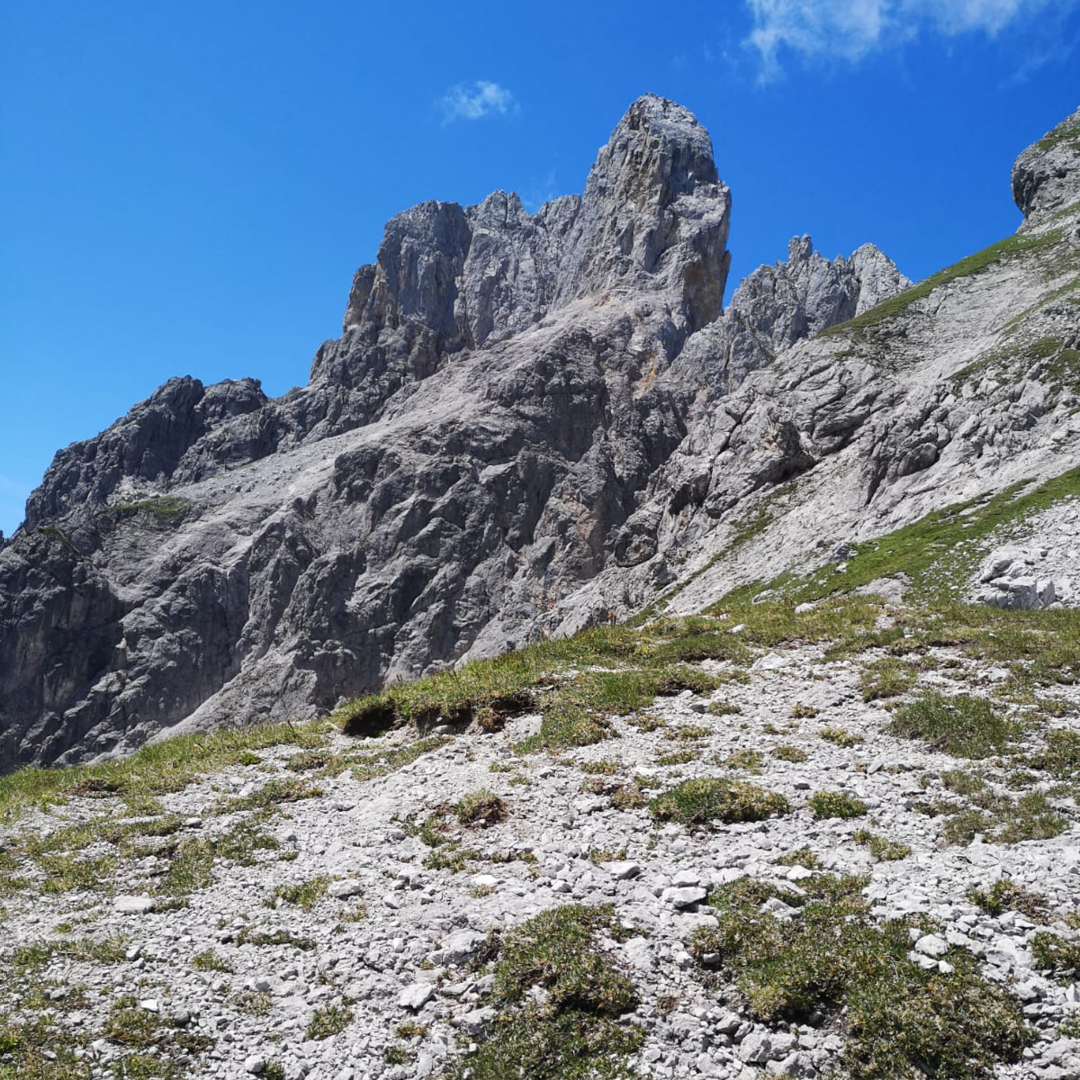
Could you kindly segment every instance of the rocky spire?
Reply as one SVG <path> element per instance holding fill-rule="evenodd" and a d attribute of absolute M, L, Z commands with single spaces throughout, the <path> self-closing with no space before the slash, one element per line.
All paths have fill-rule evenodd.
<path fill-rule="evenodd" d="M 583 195 L 559 198 L 528 215 L 517 196 L 498 191 L 474 207 L 430 201 L 397 215 L 387 225 L 376 263 L 357 270 L 344 319 L 345 332 L 356 331 L 373 346 L 409 356 L 409 367 L 419 375 L 429 374 L 441 356 L 522 330 L 566 303 L 623 289 L 662 293 L 684 332 L 691 332 L 720 314 L 728 267 L 730 192 L 718 179 L 708 133 L 688 109 L 650 94 L 633 102 L 596 158 Z M 316 366 L 313 378 L 329 374 Z"/>
<path fill-rule="evenodd" d="M 718 179 L 709 134 L 688 110 L 656 95 L 646 95 L 632 104 L 596 158 L 568 244 L 568 253 L 560 270 L 559 295 L 567 299 L 624 286 L 652 290 L 667 290 L 682 298 L 691 330 L 705 324 L 720 314 L 730 255 L 727 251 L 731 202 L 729 189 Z"/>

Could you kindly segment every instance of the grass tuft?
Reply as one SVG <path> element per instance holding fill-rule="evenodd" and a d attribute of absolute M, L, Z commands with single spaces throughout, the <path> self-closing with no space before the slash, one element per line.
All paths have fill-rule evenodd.
<path fill-rule="evenodd" d="M 787 799 L 782 795 L 746 782 L 715 778 L 698 778 L 684 781 L 672 789 L 652 799 L 649 805 L 650 812 L 656 820 L 673 821 L 686 825 L 700 825 L 714 822 L 731 823 L 762 820 L 772 816 L 786 814 L 790 808 Z"/>
<path fill-rule="evenodd" d="M 891 733 L 904 737 L 922 739 L 932 748 L 945 751 L 952 756 L 981 759 L 1003 751 L 1019 732 L 1019 726 L 1003 718 L 987 700 L 967 695 L 947 696 L 932 690 L 898 711 L 888 728 Z"/>
<path fill-rule="evenodd" d="M 875 925 L 860 892 L 866 879 L 813 879 L 819 890 L 786 922 L 761 909 L 763 901 L 778 894 L 790 905 L 793 900 L 766 883 L 745 879 L 715 891 L 709 900 L 719 916 L 717 929 L 697 929 L 688 943 L 692 956 L 734 980 L 753 1018 L 773 1025 L 798 1023 L 846 1020 L 848 1038 L 840 1061 L 849 1080 L 990 1080 L 998 1063 L 1018 1061 L 1035 1036 L 1024 1022 L 1019 1002 L 1004 989 L 982 979 L 975 957 L 959 949 L 949 951 L 952 972 L 926 971 L 909 959 L 909 928 L 899 921 Z"/>
<path fill-rule="evenodd" d="M 808 804 L 816 820 L 832 818 L 848 819 L 865 815 L 868 809 L 866 803 L 845 792 L 839 791 L 819 791 L 810 797 Z"/>

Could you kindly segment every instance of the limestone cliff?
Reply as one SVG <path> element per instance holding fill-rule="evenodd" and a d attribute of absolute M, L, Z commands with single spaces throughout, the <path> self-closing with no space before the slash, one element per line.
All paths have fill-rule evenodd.
<path fill-rule="evenodd" d="M 1013 187 L 1030 220 L 1000 252 L 915 287 L 872 245 L 829 263 L 805 237 L 792 241 L 788 261 L 751 274 L 722 312 L 731 203 L 703 127 L 682 107 L 649 95 L 634 103 L 599 153 L 582 196 L 558 198 L 530 216 L 515 196 L 497 192 L 473 208 L 429 201 L 390 220 L 375 263 L 356 271 L 340 337 L 319 347 L 307 386 L 270 400 L 251 379 L 205 387 L 194 378 L 173 379 L 100 436 L 61 451 L 28 504 L 25 526 L 0 549 L 0 766 L 89 758 L 130 748 L 161 731 L 311 714 L 379 685 L 636 609 L 679 586 L 678 604 L 701 603 L 746 580 L 768 577 L 839 540 L 876 535 L 951 499 L 999 489 L 1022 474 L 1052 475 L 1080 453 L 1067 435 L 1074 402 L 1059 358 L 1075 345 L 1077 223 L 1069 140 L 1052 134 L 1018 161 Z M 767 527 L 749 544 L 730 545 L 745 515 L 782 490 Z M 1049 336 L 1061 346 L 1035 362 L 1025 349 Z"/>

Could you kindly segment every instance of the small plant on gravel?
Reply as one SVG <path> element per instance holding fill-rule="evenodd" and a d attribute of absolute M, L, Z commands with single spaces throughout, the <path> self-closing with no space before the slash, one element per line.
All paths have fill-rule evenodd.
<path fill-rule="evenodd" d="M 611 792 L 610 799 L 611 805 L 613 809 L 625 811 L 642 807 L 648 804 L 649 798 L 645 791 L 636 783 L 620 784 Z"/>
<path fill-rule="evenodd" d="M 824 727 L 819 732 L 819 736 L 824 740 L 842 748 L 851 748 L 866 741 L 862 735 L 850 733 L 845 728 L 835 727 Z"/>
<path fill-rule="evenodd" d="M 213 950 L 208 949 L 197 954 L 191 959 L 192 967 L 198 971 L 212 971 L 222 973 L 231 973 L 234 969 L 231 963 Z"/>
<path fill-rule="evenodd" d="M 717 762 L 728 769 L 740 769 L 755 772 L 760 771 L 764 761 L 764 756 L 760 751 L 749 749 L 744 749 L 735 752 Z"/>
<path fill-rule="evenodd" d="M 744 879 L 714 891 L 708 900 L 718 915 L 717 929 L 698 928 L 688 942 L 691 954 L 704 964 L 720 968 L 726 978 L 735 982 L 752 1016 L 770 1025 L 804 1023 L 815 1013 L 846 1022 L 847 1036 L 840 1063 L 851 1080 L 924 1077 L 930 1080 L 991 1080 L 997 1063 L 1018 1061 L 1035 1036 L 1023 1019 L 1019 1002 L 1005 989 L 983 979 L 976 959 L 961 949 L 948 952 L 952 972 L 925 971 L 910 959 L 908 926 L 899 921 L 876 925 L 861 894 L 866 879 L 822 878 L 807 879 L 818 888 L 805 902 L 785 895 L 767 883 Z M 774 895 L 798 911 L 785 921 L 761 910 L 762 902 Z"/>
<path fill-rule="evenodd" d="M 270 904 L 278 898 L 289 904 L 296 905 L 307 911 L 311 910 L 319 900 L 325 896 L 331 880 L 329 876 L 322 875 L 303 882 L 287 885 L 279 885 L 273 891 Z"/>
<path fill-rule="evenodd" d="M 465 795 L 455 806 L 454 813 L 462 825 L 488 827 L 505 820 L 508 815 L 508 808 L 504 800 L 485 788 Z"/>
<path fill-rule="evenodd" d="M 909 738 L 919 738 L 935 749 L 942 750 L 954 756 L 981 759 L 1003 751 L 1019 733 L 1018 725 L 1007 720 L 985 699 L 964 695 L 948 696 L 932 691 L 899 710 L 887 729 L 893 734 Z"/>
<path fill-rule="evenodd" d="M 807 760 L 807 753 L 800 748 L 792 745 L 783 744 L 774 748 L 772 752 L 773 756 L 779 760 L 795 763 L 803 762 Z"/>
<path fill-rule="evenodd" d="M 272 998 L 268 992 L 254 991 L 243 991 L 232 996 L 229 1001 L 238 1011 L 248 1016 L 257 1017 L 264 1017 L 270 1014 L 272 1006 Z"/>
<path fill-rule="evenodd" d="M 718 778 L 698 778 L 684 781 L 671 790 L 651 799 L 650 812 L 655 819 L 663 821 L 671 820 L 686 825 L 698 825 L 714 822 L 731 823 L 761 820 L 788 812 L 789 804 L 784 796 L 749 783 Z"/>
<path fill-rule="evenodd" d="M 865 829 L 861 829 L 854 834 L 853 839 L 857 844 L 867 847 L 874 858 L 881 861 L 897 861 L 908 857 L 912 852 L 911 847 L 898 841 L 894 841 Z"/>
<path fill-rule="evenodd" d="M 1061 834 L 1068 828 L 1069 819 L 1054 809 L 1043 792 L 1033 791 L 1024 794 L 1014 801 L 1004 797 L 996 797 L 986 801 L 986 809 L 945 807 L 947 817 L 944 828 L 945 839 L 952 844 L 965 845 L 971 843 L 977 833 L 983 834 L 987 842 L 1009 844 L 1019 843 L 1026 840 L 1048 839 Z"/>
<path fill-rule="evenodd" d="M 413 1059 L 414 1055 L 406 1046 L 394 1044 L 389 1046 L 384 1050 L 383 1055 L 384 1061 L 390 1065 L 408 1065 Z"/>
<path fill-rule="evenodd" d="M 819 791 L 810 797 L 808 804 L 813 813 L 815 820 L 834 818 L 848 819 L 865 815 L 868 810 L 867 804 L 855 797 L 845 792 L 839 791 Z"/>
<path fill-rule="evenodd" d="M 800 866 L 809 870 L 819 869 L 821 865 L 820 859 L 810 848 L 805 846 L 778 857 L 775 861 L 776 865 L 787 866 Z"/>
<path fill-rule="evenodd" d="M 859 687 L 864 701 L 869 702 L 876 700 L 896 697 L 911 690 L 917 680 L 917 672 L 914 667 L 895 658 L 885 657 L 864 666 L 860 674 Z"/>
<path fill-rule="evenodd" d="M 420 1023 L 416 1021 L 406 1021 L 396 1027 L 395 1036 L 402 1039 L 418 1037 L 422 1037 L 428 1032 L 428 1025 Z"/>
<path fill-rule="evenodd" d="M 248 795 L 226 800 L 218 807 L 218 812 L 225 813 L 247 810 L 269 809 L 283 803 L 288 803 L 317 797 L 323 794 L 322 789 L 300 778 L 287 777 L 272 780 L 260 788 Z"/>
<path fill-rule="evenodd" d="M 819 715 L 820 710 L 814 707 L 805 705 L 801 702 L 796 702 L 792 709 L 791 715 L 793 719 L 811 719 Z"/>
<path fill-rule="evenodd" d="M 741 707 L 736 704 L 726 701 L 711 701 L 707 707 L 707 712 L 713 715 L 722 717 L 741 713 Z"/>
<path fill-rule="evenodd" d="M 1080 971 L 1080 939 L 1068 939 L 1050 931 L 1039 931 L 1034 935 L 1030 945 L 1036 969 L 1050 973 L 1056 978 L 1070 982 Z"/>
<path fill-rule="evenodd" d="M 1080 778 L 1080 732 L 1069 730 L 1055 730 L 1047 734 L 1045 748 L 1030 759 L 1032 767 L 1048 772 L 1056 778 L 1064 780 Z"/>
<path fill-rule="evenodd" d="M 315 1010 L 307 1026 L 305 1036 L 308 1040 L 323 1040 L 338 1034 L 345 1030 L 352 1021 L 354 1015 L 347 1005 L 338 1005 L 334 1004 Z"/>
<path fill-rule="evenodd" d="M 680 726 L 669 727 L 665 730 L 664 737 L 673 740 L 688 741 L 697 740 L 708 737 L 712 732 L 709 728 L 699 725 L 678 725 Z"/>
<path fill-rule="evenodd" d="M 699 751 L 691 749 L 684 750 L 658 755 L 655 759 L 655 764 L 660 767 L 672 767 L 690 763 L 695 760 L 700 756 Z"/>
<path fill-rule="evenodd" d="M 970 797 L 986 790 L 986 782 L 982 773 L 966 769 L 944 770 L 941 774 L 942 785 L 949 791 L 961 796 Z"/>
<path fill-rule="evenodd" d="M 621 936 L 622 932 L 611 908 L 568 905 L 544 911 L 507 934 L 495 970 L 493 1001 L 499 1011 L 488 1037 L 473 1051 L 454 1061 L 447 1075 L 453 1080 L 503 1080 L 514 1075 L 536 1080 L 566 1080 L 594 1076 L 631 1078 L 628 1058 L 643 1042 L 641 1030 L 619 1024 L 617 1019 L 637 1006 L 637 998 L 631 981 L 599 946 L 598 935 Z M 546 991 L 543 1005 L 533 1000 L 533 987 Z"/>
<path fill-rule="evenodd" d="M 578 763 L 578 768 L 583 772 L 589 775 L 612 776 L 622 771 L 623 765 L 621 761 L 605 759 L 606 760 L 590 761 L 582 762 Z"/>
<path fill-rule="evenodd" d="M 287 930 L 279 930 L 271 932 L 255 931 L 244 927 L 237 935 L 235 940 L 237 945 L 250 944 L 259 947 L 272 947 L 286 945 L 302 951 L 313 951 L 316 947 L 316 942 L 312 939 L 296 935 Z"/>
<path fill-rule="evenodd" d="M 1017 885 L 1010 878 L 1001 878 L 986 889 L 974 887 L 967 892 L 968 900 L 989 914 L 995 917 L 1007 911 L 1017 911 L 1030 918 L 1041 918 L 1048 911 L 1046 899 L 1043 895 L 1029 891 Z"/>

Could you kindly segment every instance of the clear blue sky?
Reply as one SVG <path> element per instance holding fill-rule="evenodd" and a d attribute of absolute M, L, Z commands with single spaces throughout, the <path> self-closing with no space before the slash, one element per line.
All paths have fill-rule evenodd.
<path fill-rule="evenodd" d="M 916 279 L 1012 231 L 1020 221 L 1009 194 L 1009 165 L 1019 151 L 1080 104 L 1080 0 L 714 0 L 710 3 L 550 2 L 544 5 L 313 0 L 0 0 L 0 528 L 10 534 L 57 447 L 95 434 L 174 373 L 210 380 L 251 375 L 273 395 L 305 382 L 315 348 L 338 331 L 353 270 L 374 257 L 384 223 L 393 213 L 427 197 L 473 203 L 495 188 L 517 190 L 529 205 L 582 187 L 589 164 L 630 101 L 649 90 L 691 107 L 712 134 L 720 174 L 733 188 L 732 285 L 757 265 L 784 256 L 789 236 L 807 231 L 829 257 L 873 240 Z"/>

